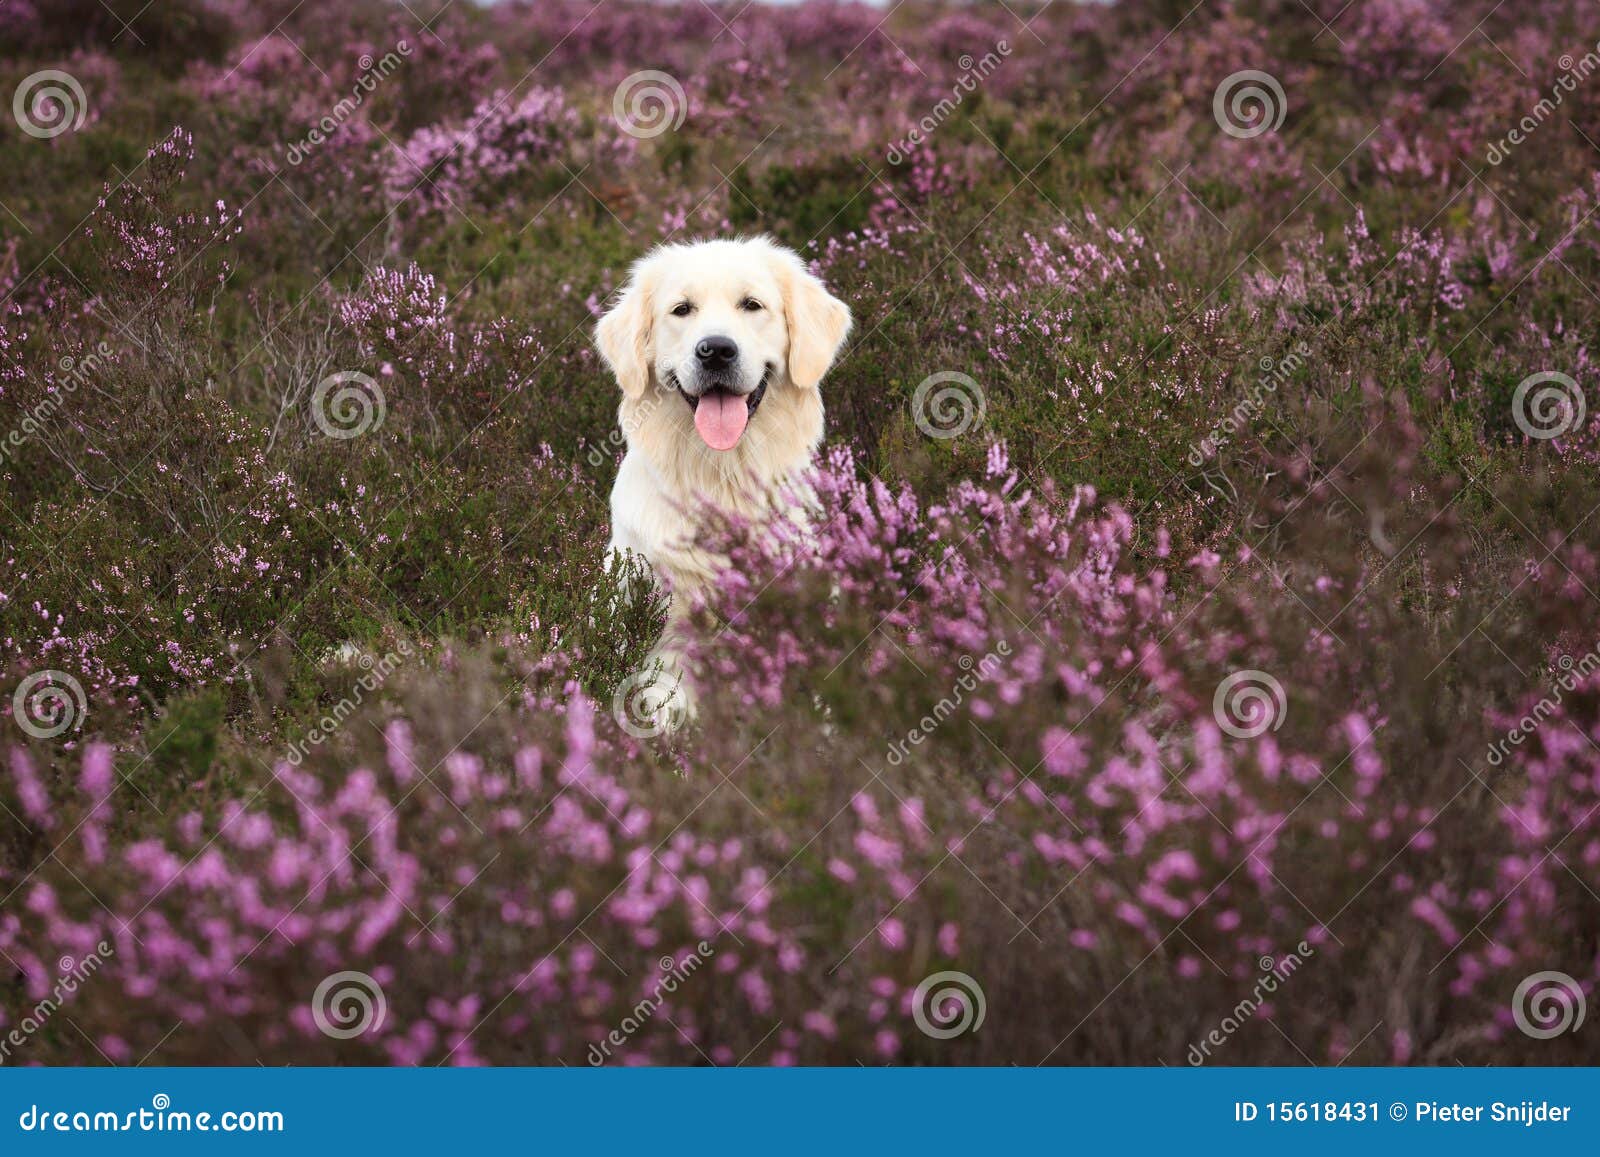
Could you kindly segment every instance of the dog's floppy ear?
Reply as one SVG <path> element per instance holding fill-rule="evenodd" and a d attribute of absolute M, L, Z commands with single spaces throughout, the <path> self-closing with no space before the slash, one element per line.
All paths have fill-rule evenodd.
<path fill-rule="evenodd" d="M 650 379 L 652 313 L 653 308 L 651 282 L 642 264 L 636 266 L 616 303 L 597 323 L 595 334 L 596 347 L 628 397 L 636 398 L 643 395 Z"/>
<path fill-rule="evenodd" d="M 784 308 L 789 337 L 788 369 L 790 380 L 804 388 L 815 388 L 832 364 L 851 327 L 851 313 L 847 305 L 830 294 L 819 279 L 810 273 L 797 253 L 774 246 L 774 252 L 784 289 Z"/>

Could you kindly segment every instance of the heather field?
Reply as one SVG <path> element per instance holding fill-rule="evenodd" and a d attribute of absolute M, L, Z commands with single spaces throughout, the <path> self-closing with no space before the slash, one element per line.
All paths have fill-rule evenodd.
<path fill-rule="evenodd" d="M 1571 1065 L 1600 1057 L 1600 518 L 1600 15 L 1588 0 L 1159 0 L 888 4 L 409 0 L 0 0 L 0 939 L 0 1064 Z M 592 347 L 593 324 L 633 260 L 662 240 L 758 233 L 797 248 L 857 320 L 824 389 L 828 428 L 815 539 L 780 545 L 724 520 L 710 535 L 732 564 L 696 617 L 699 716 L 675 731 L 639 708 L 639 676 L 664 612 L 604 567 L 620 393 Z"/>

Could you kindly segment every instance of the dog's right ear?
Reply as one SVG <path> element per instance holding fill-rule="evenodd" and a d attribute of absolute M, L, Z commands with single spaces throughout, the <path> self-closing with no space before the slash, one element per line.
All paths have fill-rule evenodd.
<path fill-rule="evenodd" d="M 634 399 L 643 395 L 650 380 L 652 312 L 652 296 L 648 280 L 637 267 L 614 305 L 597 323 L 595 334 L 596 347 L 616 378 L 626 396 Z"/>

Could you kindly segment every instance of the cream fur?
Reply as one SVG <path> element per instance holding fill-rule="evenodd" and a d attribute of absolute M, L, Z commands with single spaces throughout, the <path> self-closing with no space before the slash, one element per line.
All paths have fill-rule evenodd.
<path fill-rule="evenodd" d="M 596 345 L 623 390 L 617 417 L 628 446 L 611 494 L 611 551 L 641 555 L 670 599 L 667 628 L 653 658 L 676 677 L 680 709 L 693 709 L 688 674 L 683 668 L 680 644 L 690 598 L 716 575 L 724 562 L 701 543 L 704 516 L 715 507 L 764 524 L 777 515 L 805 524 L 803 474 L 823 440 L 824 412 L 819 386 L 852 326 L 849 307 L 829 294 L 796 253 L 763 237 L 661 246 L 636 262 L 612 309 L 597 324 Z M 712 334 L 732 338 L 739 346 L 739 388 L 752 391 L 764 374 L 768 385 L 739 442 L 731 450 L 715 451 L 697 434 L 692 409 L 673 381 L 693 378 L 695 343 Z M 688 302 L 693 313 L 680 319 L 671 311 Z"/>
<path fill-rule="evenodd" d="M 618 300 L 597 326 L 596 343 L 623 390 L 618 419 L 628 447 L 611 495 L 612 550 L 641 554 L 658 580 L 671 592 L 673 620 L 680 618 L 693 591 L 711 578 L 721 562 L 698 542 L 703 513 L 715 506 L 762 522 L 776 513 L 803 520 L 798 503 L 775 512 L 771 503 L 805 471 L 821 443 L 825 416 L 818 386 L 850 330 L 849 308 L 829 294 L 796 254 L 764 238 L 663 246 L 637 262 Z M 725 452 L 712 450 L 697 435 L 690 406 L 669 383 L 671 373 L 681 371 L 697 340 L 709 332 L 732 337 L 752 362 L 774 366 L 765 395 L 737 446 Z M 749 294 L 766 304 L 765 317 L 744 316 L 737 303 Z M 697 312 L 682 325 L 670 312 L 675 303 L 692 300 Z"/>

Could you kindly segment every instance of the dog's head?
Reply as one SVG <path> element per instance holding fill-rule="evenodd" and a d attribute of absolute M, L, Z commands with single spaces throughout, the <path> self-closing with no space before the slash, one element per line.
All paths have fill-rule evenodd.
<path fill-rule="evenodd" d="M 763 238 L 666 245 L 637 261 L 615 305 L 598 323 L 595 343 L 628 398 L 638 400 L 652 384 L 680 394 L 701 440 L 713 450 L 728 451 L 738 445 L 771 390 L 816 390 L 852 324 L 849 307 L 829 294 L 796 253 Z"/>

